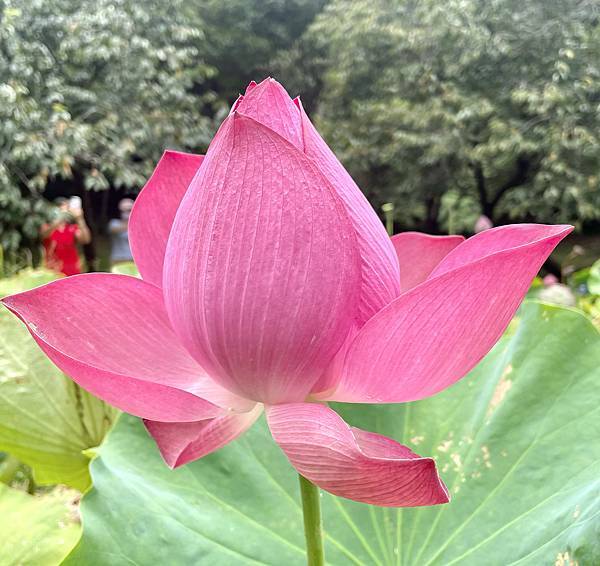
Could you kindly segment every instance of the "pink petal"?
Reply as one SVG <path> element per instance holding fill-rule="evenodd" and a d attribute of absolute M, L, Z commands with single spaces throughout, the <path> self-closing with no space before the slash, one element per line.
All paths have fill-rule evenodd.
<path fill-rule="evenodd" d="M 310 403 L 296 403 L 268 407 L 267 412 L 268 423 L 274 438 L 299 473 L 321 488 L 335 495 L 378 506 L 408 507 L 439 504 L 449 502 L 448 491 L 439 477 L 433 459 L 420 457 L 404 446 L 384 436 L 349 427 L 336 413 L 325 405 Z"/>
<path fill-rule="evenodd" d="M 243 95 L 239 95 L 238 97 L 232 106 L 229 113 L 230 114 L 234 113 L 238 108 L 242 101 L 243 101 L 244 97 Z"/>
<path fill-rule="evenodd" d="M 240 113 L 253 119 L 270 128 L 302 151 L 302 129 L 300 113 L 290 97 L 281 84 L 271 78 L 267 78 L 257 85 L 254 81 L 249 85 L 243 97 L 236 102 L 235 110 Z"/>
<path fill-rule="evenodd" d="M 534 276 L 554 248 L 573 229 L 568 226 L 538 226 L 534 230 L 509 227 L 495 231 L 500 243 L 489 237 L 484 239 L 485 247 L 477 247 L 482 257 L 477 257 L 474 244 L 469 240 L 459 246 L 442 261 L 427 281 L 405 293 L 375 316 L 362 328 L 349 349 L 342 372 L 342 379 L 331 398 L 340 401 L 375 403 L 383 402 L 390 403 L 410 401 L 430 396 L 448 387 L 461 378 L 481 360 L 501 336 L 525 295 Z M 463 265 L 458 259 L 464 245 Z M 454 268 L 444 272 L 449 265 Z"/>
<path fill-rule="evenodd" d="M 415 232 L 405 232 L 391 237 L 398 259 L 401 272 L 401 289 L 406 291 L 426 280 L 437 265 L 444 257 L 465 239 L 461 236 L 436 236 Z"/>
<path fill-rule="evenodd" d="M 352 326 L 344 342 L 325 371 L 320 377 L 311 390 L 311 398 L 316 399 L 328 399 L 335 389 L 341 378 L 344 361 L 350 346 L 359 330 L 356 324 Z"/>
<path fill-rule="evenodd" d="M 558 234 L 563 238 L 572 231 L 572 227 L 564 225 L 522 224 L 516 224 L 497 227 L 481 232 L 466 240 L 445 256 L 428 277 L 433 278 L 462 266 L 498 252 L 530 244 L 539 240 L 544 240 Z"/>
<path fill-rule="evenodd" d="M 247 412 L 241 413 L 229 413 L 225 415 L 194 422 L 169 423 L 147 420 L 143 421 L 147 429 L 156 442 L 164 460 L 171 468 L 175 468 L 208 455 L 234 440 L 250 428 L 262 412 L 262 405 L 258 404 Z"/>
<path fill-rule="evenodd" d="M 345 205 L 357 236 L 358 245 L 361 259 L 362 283 L 360 302 L 360 311 L 356 320 L 360 326 L 400 294 L 400 274 L 396 253 L 383 225 L 365 197 L 314 127 L 301 106 L 300 101 L 296 99 L 297 103 L 301 110 L 303 133 L 304 151 L 316 164 L 335 189 Z"/>
<path fill-rule="evenodd" d="M 272 130 L 247 117 L 234 113 L 226 119 L 210 147 L 202 167 L 192 183 L 177 214 L 167 249 L 164 276 L 165 302 L 176 332 L 203 367 L 230 390 L 252 400 L 274 402 L 304 399 L 343 342 L 351 326 L 356 306 L 356 290 L 360 274 L 353 230 L 334 192 L 310 160 Z"/>
<path fill-rule="evenodd" d="M 32 290 L 4 298 L 2 302 L 26 324 L 29 331 L 46 354 L 57 366 L 85 389 L 120 409 L 138 416 L 164 421 L 193 421 L 222 414 L 228 406 L 244 407 L 248 405 L 213 382 L 184 349 L 170 327 L 160 289 L 137 278 L 118 275 L 94 273 L 64 278 Z"/>
<path fill-rule="evenodd" d="M 190 182 L 202 163 L 203 156 L 167 150 L 163 155 L 150 178 L 137 198 L 130 217 L 128 234 L 134 260 L 143 279 L 158 286 L 162 285 L 162 269 L 166 245 L 175 214 Z"/>

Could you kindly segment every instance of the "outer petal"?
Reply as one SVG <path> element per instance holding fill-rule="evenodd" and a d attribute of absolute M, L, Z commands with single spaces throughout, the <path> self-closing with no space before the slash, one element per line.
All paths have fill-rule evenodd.
<path fill-rule="evenodd" d="M 202 163 L 203 156 L 167 150 L 163 155 L 150 178 L 137 198 L 130 217 L 128 234 L 133 257 L 143 279 L 158 286 L 162 285 L 162 269 L 166 245 L 175 214 L 184 195 L 192 179 Z"/>
<path fill-rule="evenodd" d="M 304 399 L 343 342 L 351 326 L 356 306 L 356 291 L 360 274 L 354 234 L 343 208 L 329 185 L 311 161 L 272 130 L 247 117 L 234 113 L 226 119 L 210 147 L 202 167 L 192 183 L 177 214 L 168 245 L 164 273 L 165 300 L 173 326 L 190 351 L 208 372 L 229 389 L 255 401 L 276 402 Z"/>
<path fill-rule="evenodd" d="M 429 280 L 401 296 L 375 316 L 362 328 L 349 349 L 342 372 L 342 379 L 331 398 L 340 401 L 373 403 L 411 401 L 430 396 L 452 385 L 477 364 L 501 336 L 525 295 L 534 276 L 553 249 L 573 229 L 568 226 L 537 226 L 531 229 L 508 227 L 496 231 L 500 244 L 488 237 L 484 240 L 487 247 L 476 247 L 483 255 L 487 250 L 490 254 L 477 257 L 474 244 L 466 241 L 444 259 Z M 464 264 L 459 261 L 460 249 L 465 245 Z"/>
<path fill-rule="evenodd" d="M 302 151 L 303 147 L 301 116 L 296 106 L 281 84 L 271 78 L 267 78 L 257 85 L 255 83 L 251 83 L 243 96 L 238 99 L 235 104 L 235 110 L 242 114 L 251 118 L 273 130 Z"/>
<path fill-rule="evenodd" d="M 428 277 L 433 278 L 480 259 L 493 254 L 522 246 L 526 246 L 538 241 L 546 240 L 556 235 L 561 235 L 553 247 L 572 230 L 572 226 L 560 225 L 526 224 L 517 224 L 497 227 L 481 232 L 466 240 L 445 256 Z"/>
<path fill-rule="evenodd" d="M 74 276 L 56 281 L 29 291 L 4 298 L 2 302 L 23 321 L 38 344 L 52 361 L 86 390 L 125 411 L 141 417 L 166 421 L 191 421 L 222 414 L 227 406 L 243 407 L 248 405 L 214 383 L 184 349 L 170 327 L 160 289 L 136 278 L 118 275 L 97 273 Z"/>
<path fill-rule="evenodd" d="M 268 422 L 273 436 L 299 473 L 320 487 L 338 496 L 374 505 L 395 507 L 432 505 L 449 502 L 448 492 L 438 475 L 434 460 L 430 458 L 421 458 L 406 447 L 384 436 L 349 427 L 334 411 L 322 404 L 297 403 L 273 406 L 267 409 Z"/>
<path fill-rule="evenodd" d="M 149 432 L 156 442 L 165 461 L 171 468 L 175 468 L 208 455 L 234 440 L 248 429 L 262 413 L 262 405 L 257 404 L 250 411 L 242 413 L 229 413 L 225 415 L 195 422 L 169 423 L 145 420 L 144 423 Z"/>
<path fill-rule="evenodd" d="M 391 237 L 398 259 L 401 271 L 401 289 L 406 291 L 426 280 L 437 265 L 446 255 L 464 241 L 464 236 L 436 236 L 415 232 L 405 232 Z"/>
<path fill-rule="evenodd" d="M 304 151 L 317 165 L 333 186 L 344 203 L 356 232 L 362 267 L 362 285 L 359 311 L 357 321 L 360 326 L 400 294 L 400 274 L 397 257 L 392 244 L 380 220 L 361 191 L 313 126 L 303 109 L 298 99 L 296 99 L 301 112 L 304 146 Z"/>

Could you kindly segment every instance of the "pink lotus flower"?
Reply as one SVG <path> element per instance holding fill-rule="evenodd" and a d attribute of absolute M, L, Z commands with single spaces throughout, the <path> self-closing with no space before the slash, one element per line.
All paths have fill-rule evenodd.
<path fill-rule="evenodd" d="M 221 126 L 205 157 L 167 150 L 136 202 L 129 222 L 132 252 L 143 279 L 111 274 L 88 274 L 71 277 L 4 299 L 4 304 L 25 322 L 35 340 L 53 362 L 88 391 L 127 412 L 143 417 L 167 464 L 176 467 L 206 455 L 240 436 L 264 410 L 273 436 L 298 472 L 325 490 L 350 499 L 385 506 L 413 506 L 445 503 L 450 498 L 431 458 L 421 457 L 390 438 L 348 426 L 325 402 L 397 403 L 422 399 L 449 387 L 475 366 L 501 336 L 545 258 L 571 229 L 567 226 L 515 225 L 488 230 L 468 239 L 407 233 L 390 238 L 365 198 L 309 121 L 298 99 L 292 100 L 278 83 L 269 78 L 258 85 L 252 83 Z"/>

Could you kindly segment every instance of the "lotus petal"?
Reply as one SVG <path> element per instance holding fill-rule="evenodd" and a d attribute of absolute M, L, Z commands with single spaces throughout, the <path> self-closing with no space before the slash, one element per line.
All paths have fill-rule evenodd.
<path fill-rule="evenodd" d="M 461 243 L 443 258 L 429 276 L 430 279 L 436 277 L 460 267 L 466 264 L 475 262 L 485 257 L 514 248 L 531 245 L 539 241 L 546 241 L 551 251 L 559 241 L 572 231 L 572 227 L 565 225 L 519 224 L 496 227 L 479 233 Z M 560 235 L 559 240 L 552 244 L 556 235 Z"/>
<path fill-rule="evenodd" d="M 338 401 L 376 403 L 391 403 L 418 400 L 435 394 L 456 382 L 475 366 L 500 338 L 524 297 L 533 278 L 556 245 L 573 229 L 569 226 L 540 226 L 526 228 L 510 226 L 494 230 L 492 235 L 484 237 L 485 232 L 473 237 L 486 245 L 468 240 L 460 245 L 441 262 L 427 281 L 405 293 L 381 311 L 362 328 L 349 348 L 342 371 L 342 378 L 331 398 Z"/>
<path fill-rule="evenodd" d="M 451 251 L 464 241 L 464 236 L 436 236 L 415 232 L 405 232 L 393 236 L 391 239 L 398 258 L 401 272 L 401 285 L 402 291 L 406 291 L 425 281 L 441 260 Z"/>
<path fill-rule="evenodd" d="M 177 209 L 192 179 L 202 163 L 203 156 L 167 150 L 163 155 L 150 178 L 136 199 L 129 222 L 128 236 L 134 260 L 143 279 L 158 286 L 162 285 L 162 270 L 166 244 Z"/>
<path fill-rule="evenodd" d="M 177 213 L 167 248 L 163 285 L 167 309 L 175 330 L 188 349 L 208 372 L 228 389 L 254 401 L 273 402 L 303 400 L 342 344 L 354 320 L 360 276 L 355 236 L 342 205 L 327 181 L 309 159 L 270 128 L 235 112 L 225 120 L 209 149 L 199 173 L 190 186 Z"/>
<path fill-rule="evenodd" d="M 257 84 L 253 82 L 248 87 L 245 94 L 236 101 L 235 110 L 241 114 L 249 117 L 272 129 L 299 149 L 303 149 L 301 118 L 297 107 L 280 83 L 270 77 Z"/>
<path fill-rule="evenodd" d="M 296 99 L 301 112 L 304 147 L 305 154 L 311 158 L 336 190 L 347 210 L 356 233 L 361 261 L 362 279 L 360 301 L 360 307 L 356 323 L 360 326 L 400 294 L 400 272 L 395 251 L 382 223 L 369 203 L 354 181 L 316 130 L 301 106 L 300 101 Z"/>
<path fill-rule="evenodd" d="M 325 405 L 314 403 L 294 403 L 267 407 L 267 420 L 274 438 L 299 473 L 321 488 L 335 495 L 374 505 L 395 507 L 432 505 L 449 502 L 448 491 L 439 477 L 433 459 L 420 457 L 409 449 L 387 437 L 348 426 L 339 415 Z"/>
<path fill-rule="evenodd" d="M 137 278 L 120 275 L 95 273 L 68 277 L 22 293 L 4 298 L 2 302 L 23 321 L 36 341 L 50 359 L 63 371 L 86 390 L 115 406 L 134 415 L 161 421 L 194 421 L 222 414 L 231 406 L 242 410 L 248 406 L 247 402 L 234 396 L 210 379 L 185 350 L 171 329 L 163 303 L 160 289 Z"/>
<path fill-rule="evenodd" d="M 246 413 L 230 413 L 220 416 L 195 422 L 169 423 L 147 420 L 143 421 L 147 429 L 156 442 L 164 460 L 172 469 L 203 457 L 217 450 L 235 439 L 245 432 L 256 420 L 262 412 L 262 405 L 258 404 Z"/>

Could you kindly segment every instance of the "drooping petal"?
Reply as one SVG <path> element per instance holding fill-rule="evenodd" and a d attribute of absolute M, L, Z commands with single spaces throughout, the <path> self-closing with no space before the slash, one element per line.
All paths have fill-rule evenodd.
<path fill-rule="evenodd" d="M 465 239 L 461 236 L 436 236 L 415 232 L 406 232 L 395 235 L 391 239 L 399 261 L 401 276 L 401 291 L 406 291 L 426 280 L 431 273 L 443 258 Z"/>
<path fill-rule="evenodd" d="M 272 78 L 268 78 L 259 83 L 251 83 L 243 96 L 236 101 L 235 110 L 241 114 L 249 117 L 270 128 L 301 150 L 303 149 L 301 117 L 298 109 L 282 85 Z"/>
<path fill-rule="evenodd" d="M 304 148 L 304 153 L 313 160 L 335 189 L 346 207 L 356 233 L 361 260 L 362 282 L 360 305 L 357 322 L 360 326 L 400 294 L 400 272 L 395 251 L 382 223 L 365 197 L 348 173 L 319 134 L 302 108 L 300 101 L 295 99 L 301 113 Z"/>
<path fill-rule="evenodd" d="M 449 501 L 448 491 L 439 477 L 433 459 L 420 457 L 404 446 L 386 437 L 350 427 L 332 410 L 324 405 L 312 403 L 295 403 L 274 406 L 267 408 L 268 423 L 274 438 L 299 473 L 321 488 L 336 495 L 357 501 L 380 506 L 406 507 L 441 504 Z"/>
<path fill-rule="evenodd" d="M 150 178 L 136 199 L 129 222 L 128 235 L 133 257 L 143 279 L 158 286 L 162 285 L 162 270 L 166 245 L 175 214 L 184 195 L 192 179 L 202 163 L 203 156 L 167 150 L 163 155 Z"/>
<path fill-rule="evenodd" d="M 340 401 L 374 403 L 382 402 L 391 403 L 417 400 L 434 394 L 448 387 L 461 378 L 479 362 L 501 336 L 525 295 L 534 276 L 554 248 L 573 228 L 566 226 L 539 226 L 532 230 L 509 227 L 496 231 L 500 242 L 485 238 L 486 247 L 477 247 L 483 256 L 477 257 L 474 245 L 468 241 L 460 245 L 444 259 L 428 280 L 399 297 L 369 321 L 357 335 L 346 356 L 341 380 L 331 399 Z M 464 245 L 463 263 L 457 261 Z"/>
<path fill-rule="evenodd" d="M 220 416 L 195 422 L 169 423 L 147 420 L 143 421 L 147 429 L 156 442 L 164 460 L 172 469 L 203 457 L 219 449 L 243 434 L 256 420 L 262 412 L 262 405 L 257 404 L 247 412 L 241 413 L 230 413 Z"/>
<path fill-rule="evenodd" d="M 164 421 L 193 421 L 223 414 L 229 406 L 246 407 L 249 403 L 236 397 L 211 380 L 185 350 L 171 329 L 163 303 L 160 289 L 137 278 L 119 275 L 95 273 L 74 276 L 56 281 L 35 289 L 4 298 L 2 302 L 23 321 L 38 344 L 52 361 L 83 388 L 118 408 L 138 416 Z"/>
<path fill-rule="evenodd" d="M 189 350 L 206 370 L 229 389 L 256 401 L 278 402 L 304 399 L 343 342 L 352 324 L 357 299 L 356 294 L 360 274 L 354 233 L 343 207 L 328 183 L 309 159 L 272 130 L 247 117 L 234 113 L 226 119 L 210 147 L 200 171 L 190 186 L 176 217 L 167 248 L 163 284 L 167 309 L 176 331 Z"/>

